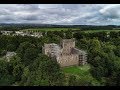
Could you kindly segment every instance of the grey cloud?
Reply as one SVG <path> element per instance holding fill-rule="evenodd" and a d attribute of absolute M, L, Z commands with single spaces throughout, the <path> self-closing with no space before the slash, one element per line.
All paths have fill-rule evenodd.
<path fill-rule="evenodd" d="M 16 22 L 23 23 L 21 22 L 28 23 L 38 23 L 55 24 L 113 24 L 118 24 L 120 21 L 120 5 L 107 5 L 101 4 L 103 5 L 97 4 L 57 4 L 59 5 L 55 4 L 56 5 L 52 4 L 48 5 L 42 4 L 43 5 L 35 4 L 25 4 L 11 5 L 8 4 L 4 5 L 0 5 L 0 22 L 13 22 L 18 23 Z"/>
<path fill-rule="evenodd" d="M 19 11 L 20 10 L 32 10 L 30 11 L 38 10 L 39 9 L 39 5 L 37 4 L 18 4 Z"/>
<path fill-rule="evenodd" d="M 22 17 L 19 19 L 25 20 L 29 20 L 27 21 L 32 20 L 38 20 L 38 17 L 34 15 L 30 15 L 28 16 Z"/>
<path fill-rule="evenodd" d="M 107 18 L 112 18 L 112 19 L 116 18 L 120 18 L 120 5 L 112 5 L 110 6 L 104 7 L 104 8 L 100 10 L 100 13 Z"/>

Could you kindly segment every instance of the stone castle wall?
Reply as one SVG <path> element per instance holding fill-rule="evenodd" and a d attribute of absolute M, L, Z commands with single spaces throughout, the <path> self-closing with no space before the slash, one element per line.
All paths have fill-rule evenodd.
<path fill-rule="evenodd" d="M 57 61 L 60 65 L 62 67 L 68 66 L 79 65 L 79 58 L 77 54 L 72 54 L 70 55 L 62 55 L 58 57 L 57 56 Z"/>
<path fill-rule="evenodd" d="M 48 44 L 44 44 L 43 51 L 43 53 L 47 55 L 48 56 L 55 58 L 60 65 L 62 67 L 69 66 L 78 65 L 82 65 L 86 64 L 87 61 L 86 52 L 78 49 L 76 48 L 75 47 L 75 39 L 63 39 L 60 43 L 60 45 L 58 45 L 54 43 Z"/>
<path fill-rule="evenodd" d="M 46 56 L 47 55 L 49 54 L 47 53 L 51 51 L 50 45 L 49 44 L 45 44 L 43 48 L 43 52 Z"/>
<path fill-rule="evenodd" d="M 65 39 L 61 41 L 62 50 L 62 54 L 71 54 L 71 49 L 75 47 L 75 40 L 73 39 Z"/>

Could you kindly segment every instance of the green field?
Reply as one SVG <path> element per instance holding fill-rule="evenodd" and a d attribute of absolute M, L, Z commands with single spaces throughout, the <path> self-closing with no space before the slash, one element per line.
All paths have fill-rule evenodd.
<path fill-rule="evenodd" d="M 62 31 L 73 30 L 81 30 L 77 28 L 40 28 L 36 29 L 25 29 L 20 31 L 38 31 L 36 32 L 43 31 L 60 31 L 64 30 Z"/>
<path fill-rule="evenodd" d="M 81 29 L 77 28 L 39 28 L 35 29 L 24 29 L 20 31 L 29 31 L 36 32 L 49 31 L 61 31 L 74 30 L 78 30 L 79 31 Z M 120 30 L 86 30 L 81 32 L 89 33 L 102 32 L 108 32 L 108 33 L 113 31 L 118 32 L 120 31 Z"/>
<path fill-rule="evenodd" d="M 94 79 L 90 73 L 90 66 L 89 65 L 85 65 L 83 66 L 74 66 L 66 67 L 62 68 L 62 69 L 65 74 L 66 75 L 68 76 L 71 75 L 77 76 L 75 77 L 81 81 L 86 82 L 93 82 L 91 83 L 95 86 L 99 86 L 100 85 L 100 81 L 99 83 L 95 78 Z"/>
<path fill-rule="evenodd" d="M 90 66 L 86 65 L 84 66 L 76 66 L 64 67 L 63 70 L 66 74 L 67 73 L 76 75 L 85 76 L 83 75 L 88 75 L 89 73 Z"/>
<path fill-rule="evenodd" d="M 101 32 L 113 32 L 111 31 L 119 32 L 120 30 L 87 30 L 82 32 L 88 33 Z"/>

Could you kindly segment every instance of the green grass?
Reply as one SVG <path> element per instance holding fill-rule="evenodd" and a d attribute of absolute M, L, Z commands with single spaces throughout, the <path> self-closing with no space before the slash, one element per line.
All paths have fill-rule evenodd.
<path fill-rule="evenodd" d="M 88 31 L 84 31 L 82 32 L 88 33 L 101 32 L 113 32 L 111 31 L 119 32 L 120 30 L 86 30 Z"/>
<path fill-rule="evenodd" d="M 36 29 L 25 29 L 21 31 L 39 31 L 37 32 L 42 31 L 63 31 L 61 30 L 66 31 L 70 29 L 75 30 L 80 30 L 77 28 L 40 28 Z"/>
<path fill-rule="evenodd" d="M 77 75 L 82 75 L 82 76 L 86 74 L 89 74 L 89 69 L 91 68 L 87 65 L 83 66 L 76 66 L 64 67 L 63 70 L 66 74 L 67 73 Z"/>
<path fill-rule="evenodd" d="M 75 75 L 77 78 L 86 79 L 84 78 L 88 79 L 89 78 L 90 79 L 92 77 L 89 71 L 90 67 L 89 65 L 84 65 L 86 66 L 75 66 L 67 67 L 63 68 L 63 72 L 68 75 Z"/>
<path fill-rule="evenodd" d="M 77 66 L 63 67 L 62 69 L 65 74 L 65 75 L 69 77 L 69 75 L 73 75 L 77 77 L 75 78 L 82 80 L 80 81 L 87 82 L 85 81 L 90 82 L 92 83 L 92 85 L 96 86 L 100 86 L 100 82 L 98 82 L 95 78 L 94 79 L 90 73 L 90 66 L 89 65 L 86 65 L 82 66 Z"/>
<path fill-rule="evenodd" d="M 25 29 L 20 31 L 31 31 L 35 32 L 38 31 L 36 32 L 49 31 L 61 31 L 74 30 L 78 30 L 79 31 L 81 29 L 77 28 L 39 28 L 35 29 Z M 102 32 L 108 32 L 108 33 L 112 31 L 119 32 L 120 30 L 87 30 L 82 32 L 89 33 Z"/>

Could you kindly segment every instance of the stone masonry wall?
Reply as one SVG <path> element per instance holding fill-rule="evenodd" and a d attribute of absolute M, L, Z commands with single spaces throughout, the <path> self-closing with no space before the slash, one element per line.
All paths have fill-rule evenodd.
<path fill-rule="evenodd" d="M 57 61 L 60 65 L 62 67 L 66 66 L 79 65 L 79 58 L 77 54 L 72 54 L 70 55 L 62 55 L 59 57 L 57 57 Z"/>
<path fill-rule="evenodd" d="M 62 40 L 61 44 L 62 46 L 62 54 L 71 54 L 71 49 L 75 47 L 75 43 L 74 39 L 69 39 L 65 40 Z"/>
<path fill-rule="evenodd" d="M 80 50 L 76 48 L 75 47 L 75 39 L 63 39 L 60 43 L 60 45 L 58 45 L 54 43 L 48 44 L 44 44 L 43 51 L 44 54 L 51 57 L 54 57 L 60 65 L 62 67 L 68 66 L 79 65 L 83 65 L 87 63 L 87 56 L 85 51 Z"/>

